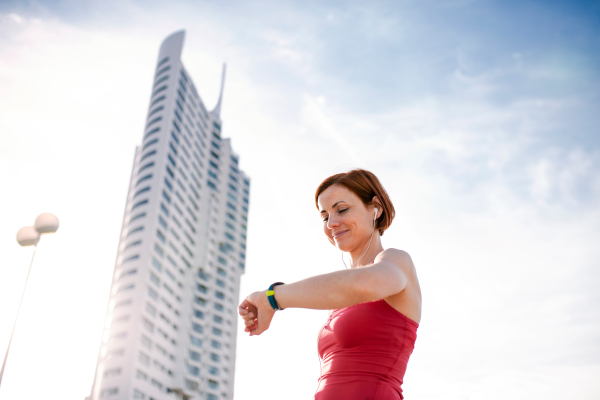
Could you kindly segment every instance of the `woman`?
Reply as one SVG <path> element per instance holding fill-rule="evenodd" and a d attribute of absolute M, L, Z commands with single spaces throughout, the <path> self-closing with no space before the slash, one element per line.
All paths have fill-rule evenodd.
<path fill-rule="evenodd" d="M 403 399 L 401 386 L 409 357 L 413 350 L 421 314 L 421 294 L 415 268 L 409 255 L 401 250 L 390 248 L 384 250 L 380 238 L 394 219 L 394 208 L 386 192 L 375 175 L 365 170 L 358 169 L 345 173 L 333 175 L 322 182 L 316 191 L 315 202 L 323 221 L 323 230 L 330 242 L 343 252 L 350 253 L 350 268 L 288 284 L 274 283 L 268 290 L 252 293 L 239 305 L 239 312 L 250 335 L 259 335 L 268 329 L 276 310 L 288 308 L 333 309 L 327 322 L 321 329 L 318 339 L 319 354 L 323 361 L 315 400 L 358 400 Z"/>

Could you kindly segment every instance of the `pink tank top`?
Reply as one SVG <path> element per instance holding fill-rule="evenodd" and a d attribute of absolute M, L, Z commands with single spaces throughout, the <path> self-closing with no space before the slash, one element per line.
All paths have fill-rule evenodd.
<path fill-rule="evenodd" d="M 318 344 L 319 355 L 323 361 L 318 387 L 314 400 L 379 400 L 404 399 L 401 387 L 409 358 L 414 348 L 418 324 L 396 310 L 383 299 L 378 301 L 359 304 L 334 311 L 322 329 Z"/>

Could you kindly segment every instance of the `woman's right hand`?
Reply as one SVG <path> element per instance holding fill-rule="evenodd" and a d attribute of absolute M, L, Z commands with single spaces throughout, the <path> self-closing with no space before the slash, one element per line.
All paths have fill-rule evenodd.
<path fill-rule="evenodd" d="M 244 331 L 250 333 L 250 336 L 259 335 L 268 329 L 275 312 L 275 311 L 270 304 L 266 295 L 266 291 L 259 291 L 251 294 L 239 305 L 238 312 L 244 321 L 245 327 Z"/>

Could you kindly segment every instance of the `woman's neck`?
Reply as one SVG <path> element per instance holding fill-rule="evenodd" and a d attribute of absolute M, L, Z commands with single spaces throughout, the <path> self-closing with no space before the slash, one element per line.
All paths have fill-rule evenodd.
<path fill-rule="evenodd" d="M 377 255 L 384 250 L 381 241 L 379 233 L 375 232 L 369 246 L 369 241 L 366 241 L 363 245 L 356 249 L 350 252 L 350 262 L 351 268 L 360 268 L 371 264 Z"/>

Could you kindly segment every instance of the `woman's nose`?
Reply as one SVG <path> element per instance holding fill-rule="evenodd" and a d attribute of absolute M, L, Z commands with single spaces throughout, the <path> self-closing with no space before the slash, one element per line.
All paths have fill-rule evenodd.
<path fill-rule="evenodd" d="M 327 227 L 328 229 L 332 229 L 333 227 L 337 227 L 339 224 L 339 222 L 335 219 L 331 217 L 329 217 L 327 221 Z"/>

